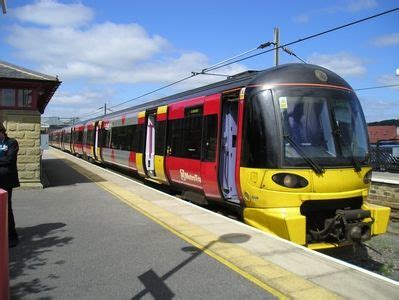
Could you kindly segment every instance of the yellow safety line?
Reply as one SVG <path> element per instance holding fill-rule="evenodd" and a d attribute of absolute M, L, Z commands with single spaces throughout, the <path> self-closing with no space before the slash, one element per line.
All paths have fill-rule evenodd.
<path fill-rule="evenodd" d="M 256 276 L 231 262 L 214 251 L 222 251 L 226 252 L 230 248 L 233 255 L 237 253 L 233 245 L 218 248 L 217 246 L 208 248 L 203 244 L 209 244 L 209 241 L 215 240 L 211 235 L 204 235 L 205 230 L 201 229 L 202 235 L 195 237 L 189 237 L 165 222 L 170 221 L 177 222 L 183 219 L 148 201 L 132 193 L 117 185 L 104 180 L 98 175 L 67 159 L 65 162 L 79 173 L 88 178 L 98 186 L 105 190 L 123 202 L 182 239 L 192 245 L 204 252 L 208 255 L 231 269 L 268 292 L 280 299 L 287 299 L 291 298 L 306 299 L 336 299 L 341 297 L 324 289 L 311 282 L 272 264 L 265 264 L 263 260 L 263 265 L 254 266 L 251 270 Z M 260 260 L 249 252 L 244 250 L 246 254 L 242 258 L 241 265 L 248 265 L 248 261 L 255 261 Z M 271 280 L 273 284 L 286 291 L 285 294 L 275 288 L 264 282 L 265 279 Z M 140 206 L 144 206 L 150 210 L 155 208 L 159 212 L 158 217 L 151 214 Z M 183 228 L 187 227 L 188 222 L 183 221 Z M 241 257 L 234 257 L 237 263 Z M 62 157 L 58 153 L 54 153 L 55 156 Z M 265 277 L 263 273 L 268 274 L 270 278 Z M 139 206 L 133 202 L 137 202 L 141 205 Z"/>

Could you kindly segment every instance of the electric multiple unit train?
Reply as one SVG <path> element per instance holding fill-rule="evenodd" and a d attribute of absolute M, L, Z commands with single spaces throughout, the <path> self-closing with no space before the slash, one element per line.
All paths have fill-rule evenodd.
<path fill-rule="evenodd" d="M 313 249 L 341 246 L 361 242 L 386 231 L 390 212 L 389 208 L 373 205 L 366 202 L 371 179 L 367 128 L 358 98 L 347 82 L 333 72 L 319 66 L 306 64 L 286 64 L 263 71 L 250 71 L 235 75 L 223 81 L 143 104 L 79 124 L 52 132 L 50 139 L 51 145 L 93 161 L 120 166 L 146 178 L 168 185 L 182 192 L 183 198 L 203 205 L 212 201 L 236 207 L 240 212 L 244 222 L 259 229 Z"/>

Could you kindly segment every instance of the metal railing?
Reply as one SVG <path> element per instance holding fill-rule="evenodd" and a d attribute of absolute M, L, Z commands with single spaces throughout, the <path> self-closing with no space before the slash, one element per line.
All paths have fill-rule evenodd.
<path fill-rule="evenodd" d="M 399 172 L 399 140 L 395 139 L 393 140 L 382 140 L 378 141 L 375 145 L 372 145 L 370 153 L 370 157 L 373 170 L 385 172 Z"/>

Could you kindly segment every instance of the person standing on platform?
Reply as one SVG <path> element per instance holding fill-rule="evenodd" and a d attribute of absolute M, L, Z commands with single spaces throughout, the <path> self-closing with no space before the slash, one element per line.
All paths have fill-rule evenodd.
<path fill-rule="evenodd" d="M 17 164 L 17 156 L 19 149 L 18 142 L 14 139 L 8 137 L 6 133 L 6 129 L 0 121 L 0 188 L 6 190 L 8 193 L 8 227 L 9 247 L 15 247 L 18 243 L 18 235 L 16 231 L 14 217 L 12 207 L 12 192 L 13 188 L 20 186 L 18 175 Z"/>

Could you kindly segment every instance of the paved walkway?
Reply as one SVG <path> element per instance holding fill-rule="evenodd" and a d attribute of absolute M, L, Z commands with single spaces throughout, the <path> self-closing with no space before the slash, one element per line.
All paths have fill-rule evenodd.
<path fill-rule="evenodd" d="M 224 299 L 247 298 L 251 299 L 278 298 L 333 299 L 339 298 L 364 299 L 395 299 L 399 293 L 398 283 L 345 264 L 318 253 L 271 236 L 237 222 L 157 191 L 56 150 L 49 150 L 44 161 L 45 171 L 51 186 L 43 190 L 17 190 L 15 194 L 15 212 L 19 231 L 22 237 L 21 244 L 10 253 L 10 263 L 12 296 L 27 298 L 64 298 L 107 299 L 111 298 L 178 299 L 213 298 Z"/>

